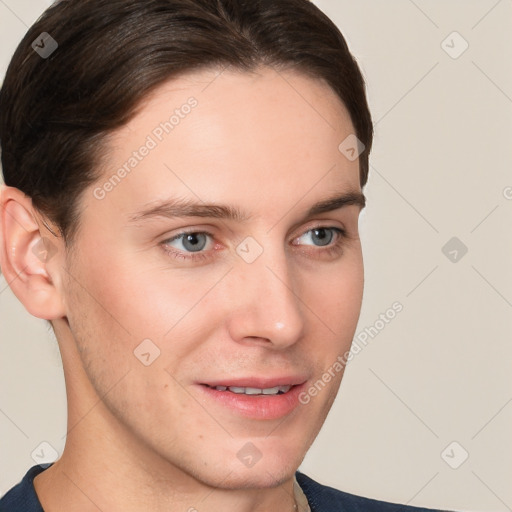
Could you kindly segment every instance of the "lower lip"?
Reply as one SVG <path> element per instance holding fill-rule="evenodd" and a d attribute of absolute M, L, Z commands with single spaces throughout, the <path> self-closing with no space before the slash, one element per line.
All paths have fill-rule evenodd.
<path fill-rule="evenodd" d="M 205 385 L 199 385 L 200 390 L 211 400 L 224 406 L 238 414 L 252 419 L 265 420 L 269 420 L 281 418 L 291 413 L 300 403 L 298 397 L 305 386 L 305 382 L 304 384 L 294 386 L 286 393 L 278 395 L 253 395 L 239 394 L 228 391 L 220 391 Z"/>

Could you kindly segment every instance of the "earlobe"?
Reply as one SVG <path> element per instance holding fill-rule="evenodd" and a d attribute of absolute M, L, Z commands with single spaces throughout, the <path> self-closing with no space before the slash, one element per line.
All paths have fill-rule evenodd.
<path fill-rule="evenodd" d="M 57 285 L 60 281 L 58 274 L 60 267 L 58 263 L 60 249 L 61 245 L 60 241 L 49 232 L 42 232 L 43 226 L 38 223 L 38 217 L 33 207 L 31 199 L 18 189 L 13 187 L 1 186 L 0 191 L 0 266 L 6 280 L 15 295 L 23 304 L 29 313 L 39 318 L 50 320 L 54 320 L 65 315 L 60 289 Z"/>

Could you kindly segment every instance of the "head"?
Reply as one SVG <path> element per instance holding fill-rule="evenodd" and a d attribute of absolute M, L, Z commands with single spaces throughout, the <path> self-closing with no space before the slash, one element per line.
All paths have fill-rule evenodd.
<path fill-rule="evenodd" d="M 324 421 L 339 388 L 344 368 L 337 360 L 349 349 L 359 315 L 363 289 L 363 264 L 357 221 L 363 204 L 373 130 L 361 73 L 337 27 L 308 0 L 70 0 L 56 2 L 28 32 L 13 56 L 0 95 L 0 138 L 3 166 L 1 267 L 12 289 L 31 314 L 52 322 L 63 359 L 70 421 L 67 445 L 77 447 L 92 430 L 116 434 L 114 443 L 129 443 L 127 459 L 188 475 L 215 487 L 270 486 L 289 478 L 297 468 Z M 33 41 L 50 50 L 53 42 L 42 34 L 46 31 L 58 45 L 50 55 L 33 50 Z M 99 396 L 102 405 L 84 414 Z"/>

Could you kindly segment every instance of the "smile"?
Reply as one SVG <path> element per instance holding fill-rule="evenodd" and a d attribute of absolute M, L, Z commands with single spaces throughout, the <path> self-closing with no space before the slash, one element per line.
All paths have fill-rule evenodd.
<path fill-rule="evenodd" d="M 223 410 L 236 416 L 242 416 L 254 420 L 274 420 L 285 416 L 293 412 L 300 404 L 298 396 L 307 384 L 304 378 L 276 378 L 274 379 L 235 379 L 239 382 L 215 382 L 198 384 L 197 388 L 202 397 L 214 407 L 219 407 Z M 283 381 L 289 383 L 283 385 Z"/>
<path fill-rule="evenodd" d="M 222 386 L 207 386 L 218 391 L 227 391 L 238 394 L 253 395 L 281 395 L 287 393 L 291 389 L 292 385 L 282 385 L 269 388 L 256 388 L 252 387 Z"/>

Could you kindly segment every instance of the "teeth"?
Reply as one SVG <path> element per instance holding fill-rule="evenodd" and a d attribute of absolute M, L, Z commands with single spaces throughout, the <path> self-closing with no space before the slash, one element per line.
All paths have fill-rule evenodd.
<path fill-rule="evenodd" d="M 243 394 L 245 392 L 245 388 L 241 387 L 230 387 L 227 389 L 232 392 L 238 394 Z"/>
<path fill-rule="evenodd" d="M 270 395 L 277 394 L 280 390 L 280 386 L 275 386 L 277 387 L 269 388 L 262 390 L 262 394 L 266 395 Z"/>
<path fill-rule="evenodd" d="M 224 391 L 228 390 L 232 392 L 237 394 L 256 395 L 276 395 L 285 393 L 289 391 L 292 386 L 288 385 L 284 385 L 282 386 L 276 386 L 272 388 L 266 388 L 264 389 L 248 387 L 239 387 L 233 386 L 229 387 L 223 386 L 215 386 L 214 390 L 215 389 L 219 391 Z"/>
<path fill-rule="evenodd" d="M 257 388 L 252 388 L 248 387 L 246 388 L 245 389 L 245 394 L 252 395 L 257 395 L 262 393 L 262 390 Z"/>

